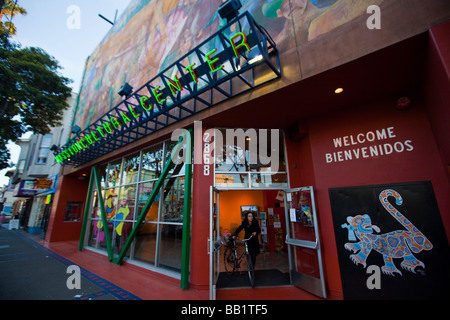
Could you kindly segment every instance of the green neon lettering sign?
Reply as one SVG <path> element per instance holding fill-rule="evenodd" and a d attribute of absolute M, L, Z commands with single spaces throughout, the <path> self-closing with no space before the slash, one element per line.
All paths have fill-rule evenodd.
<path fill-rule="evenodd" d="M 174 88 L 178 91 L 180 91 L 180 93 L 183 89 L 181 85 L 180 81 L 176 75 L 174 80 L 168 79 L 168 85 L 171 91 L 174 96 L 176 95 L 176 92 L 172 89 Z"/>
<path fill-rule="evenodd" d="M 146 111 L 151 111 L 154 106 L 146 101 L 151 98 L 155 99 L 156 103 L 161 104 L 165 102 L 168 95 L 172 94 L 173 99 L 177 99 L 177 95 L 188 87 L 190 82 L 198 83 L 199 81 L 196 70 L 203 75 L 205 71 L 215 73 L 225 68 L 225 64 L 221 62 L 224 52 L 218 54 L 218 49 L 215 48 L 204 55 L 204 60 L 195 58 L 198 64 L 198 60 L 202 63 L 207 64 L 208 68 L 202 66 L 196 67 L 196 62 L 190 63 L 187 67 L 179 66 L 179 71 L 181 75 L 175 75 L 170 79 L 166 77 L 164 82 L 166 87 L 157 86 L 151 90 L 153 97 L 147 96 L 140 96 L 138 99 L 140 106 Z M 109 121 L 103 121 L 96 127 L 84 133 L 75 144 L 70 145 L 57 156 L 56 160 L 60 162 L 80 152 L 90 148 L 95 142 L 107 139 L 107 135 L 115 135 L 114 131 L 133 122 L 131 119 L 138 119 L 142 115 L 136 111 L 133 105 L 127 104 L 128 111 L 117 110 L 115 116 L 109 115 Z M 244 50 L 251 52 L 251 50 L 247 36 L 244 32 L 238 32 L 228 39 L 235 56 L 239 59 Z M 196 86 L 189 88 L 191 94 L 195 95 L 195 91 L 198 90 Z M 231 57 L 228 53 L 224 56 Z M 184 99 L 190 96 L 183 96 Z M 88 142 L 86 145 L 83 141 Z"/>
<path fill-rule="evenodd" d="M 220 60 L 219 59 L 218 57 L 212 60 L 211 60 L 210 56 L 216 52 L 217 50 L 216 48 L 211 51 L 205 56 L 208 63 L 209 67 L 212 72 L 216 72 L 224 68 L 224 65 L 223 65 L 219 68 L 215 70 L 213 64 Z"/>
<path fill-rule="evenodd" d="M 238 49 L 244 46 L 250 54 L 251 50 L 248 44 L 247 43 L 247 38 L 246 34 L 242 32 L 238 32 L 238 33 L 231 37 L 230 40 L 231 45 L 237 58 L 239 58 L 239 54 Z M 242 37 L 241 43 L 238 46 L 234 41 L 234 39 L 238 38 L 239 36 Z"/>
<path fill-rule="evenodd" d="M 159 91 L 160 87 L 160 86 L 157 87 L 152 90 L 152 92 L 157 102 L 161 104 L 165 101 L 166 101 L 166 99 L 160 100 L 159 99 L 160 96 L 164 94 L 162 92 L 156 93 L 156 91 Z"/>
<path fill-rule="evenodd" d="M 145 109 L 143 110 L 150 111 L 152 109 L 152 105 L 150 104 L 148 108 L 147 107 L 145 103 L 149 98 L 147 96 L 144 96 L 140 97 L 140 105 Z"/>

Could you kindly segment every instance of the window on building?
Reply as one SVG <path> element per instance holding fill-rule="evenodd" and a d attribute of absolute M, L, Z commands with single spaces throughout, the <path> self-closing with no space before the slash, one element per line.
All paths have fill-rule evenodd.
<path fill-rule="evenodd" d="M 115 255 L 120 253 L 128 237 L 165 166 L 174 143 L 170 141 L 166 141 L 125 157 L 110 162 L 100 167 L 101 187 L 101 194 L 104 200 L 107 222 Z M 184 164 L 176 164 L 169 173 L 160 192 L 152 206 L 147 212 L 144 221 L 140 227 L 133 243 L 126 254 L 127 258 L 145 263 L 154 267 L 177 272 L 181 271 L 182 221 L 184 198 Z M 99 206 L 98 191 L 94 190 L 91 204 L 90 229 L 87 245 L 100 250 L 106 250 L 105 234 Z"/>
<path fill-rule="evenodd" d="M 83 203 L 81 202 L 67 202 L 66 208 L 64 216 L 64 220 L 65 222 L 70 221 L 72 222 L 81 221 L 82 213 L 82 209 Z"/>
<path fill-rule="evenodd" d="M 246 130 L 238 129 L 219 129 L 220 138 L 215 140 L 215 186 L 219 187 L 241 189 L 259 189 L 282 188 L 288 187 L 288 177 L 286 169 L 284 137 L 281 130 L 250 129 Z"/>
<path fill-rule="evenodd" d="M 47 161 L 50 150 L 52 139 L 52 134 L 47 134 L 43 136 L 42 136 L 40 145 L 39 150 L 37 155 L 37 159 L 36 163 L 39 164 L 43 164 L 47 163 Z"/>
<path fill-rule="evenodd" d="M 25 159 L 21 159 L 19 162 L 18 167 L 18 171 L 20 174 L 24 172 L 26 161 Z"/>

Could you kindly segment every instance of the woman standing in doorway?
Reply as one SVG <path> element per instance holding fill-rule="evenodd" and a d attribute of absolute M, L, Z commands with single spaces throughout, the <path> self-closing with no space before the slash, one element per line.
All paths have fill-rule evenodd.
<path fill-rule="evenodd" d="M 260 227 L 257 221 L 254 216 L 254 212 L 250 210 L 244 211 L 245 217 L 241 224 L 236 230 L 234 234 L 233 238 L 236 238 L 239 233 L 244 229 L 245 233 L 245 239 L 252 237 L 247 243 L 250 256 L 252 260 L 253 269 L 255 269 L 256 257 L 260 252 L 260 248 L 258 239 L 257 235 L 261 232 Z"/>

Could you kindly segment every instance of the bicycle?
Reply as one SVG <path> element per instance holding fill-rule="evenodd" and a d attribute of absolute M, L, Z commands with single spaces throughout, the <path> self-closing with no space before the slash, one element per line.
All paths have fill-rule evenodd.
<path fill-rule="evenodd" d="M 247 239 L 243 239 L 242 241 L 244 242 L 245 248 L 239 255 L 238 252 L 235 239 L 233 239 L 231 236 L 229 239 L 224 252 L 224 264 L 226 272 L 230 275 L 239 270 L 243 259 L 244 254 L 246 255 L 247 265 L 247 270 L 252 288 L 256 287 L 255 286 L 255 281 L 254 270 L 250 254 L 249 254 L 247 242 L 254 236 L 252 235 Z M 241 240 L 241 239 L 237 237 L 236 239 Z"/>

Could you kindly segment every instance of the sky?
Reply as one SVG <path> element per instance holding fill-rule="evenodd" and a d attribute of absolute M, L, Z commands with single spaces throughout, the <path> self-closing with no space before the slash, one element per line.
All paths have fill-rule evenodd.
<path fill-rule="evenodd" d="M 18 0 L 18 5 L 26 9 L 28 13 L 24 15 L 17 15 L 12 19 L 18 32 L 11 38 L 12 42 L 19 43 L 24 47 L 40 47 L 57 60 L 62 68 L 58 71 L 64 76 L 74 81 L 69 85 L 75 93 L 79 92 L 86 59 L 94 50 L 108 32 L 112 25 L 99 17 L 99 13 L 113 22 L 117 10 L 117 19 L 132 0 Z M 21 149 L 13 143 L 8 143 L 11 154 L 11 162 L 16 163 Z M 8 169 L 0 170 L 0 187 L 8 183 L 9 178 L 4 176 Z"/>

